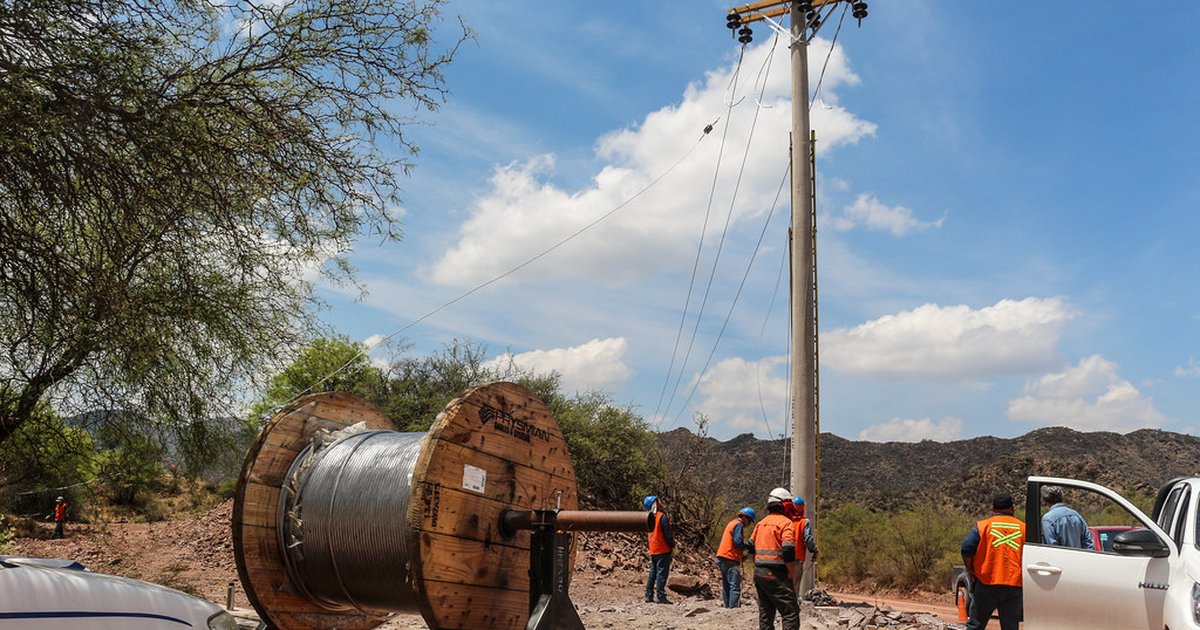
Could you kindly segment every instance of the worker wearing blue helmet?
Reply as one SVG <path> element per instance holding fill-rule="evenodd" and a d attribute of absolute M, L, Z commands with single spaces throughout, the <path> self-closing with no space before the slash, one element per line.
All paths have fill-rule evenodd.
<path fill-rule="evenodd" d="M 756 511 L 750 507 L 743 507 L 727 525 L 722 535 L 716 559 L 722 582 L 722 606 L 726 608 L 738 608 L 740 601 L 742 578 L 741 566 L 746 551 L 753 552 L 753 546 L 745 534 L 745 527 L 756 521 Z"/>
<path fill-rule="evenodd" d="M 644 497 L 643 507 L 654 515 L 654 526 L 648 535 L 648 543 L 650 558 L 650 568 L 645 591 L 645 603 L 652 603 L 656 601 L 661 604 L 671 603 L 666 596 L 665 589 L 671 566 L 672 552 L 676 545 L 671 529 L 669 519 L 663 508 L 662 501 L 655 494 Z"/>

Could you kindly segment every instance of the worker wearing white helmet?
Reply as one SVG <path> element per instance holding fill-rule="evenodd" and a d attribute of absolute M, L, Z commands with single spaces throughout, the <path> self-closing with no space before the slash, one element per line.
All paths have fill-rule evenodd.
<path fill-rule="evenodd" d="M 54 510 L 52 514 L 55 522 L 55 529 L 50 539 L 60 539 L 64 537 L 64 527 L 67 511 L 67 504 L 63 496 L 58 496 L 56 502 Z"/>
<path fill-rule="evenodd" d="M 785 501 L 791 502 L 793 496 L 787 489 L 779 487 L 771 491 L 767 501 L 767 515 L 755 527 L 751 542 L 754 550 L 754 582 L 758 597 L 760 630 L 773 630 L 776 611 L 780 614 L 784 630 L 799 630 L 799 604 L 793 583 L 789 576 L 789 565 L 794 562 L 796 557 L 794 527 L 792 520 L 786 515 L 783 506 Z"/>

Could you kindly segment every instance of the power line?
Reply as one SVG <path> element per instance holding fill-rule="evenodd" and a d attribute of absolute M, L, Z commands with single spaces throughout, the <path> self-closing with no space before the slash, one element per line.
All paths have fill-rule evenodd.
<path fill-rule="evenodd" d="M 745 55 L 745 44 L 740 49 L 738 62 L 731 77 L 729 90 L 730 98 L 726 104 L 727 108 L 720 144 L 699 240 L 679 325 L 670 360 L 659 398 L 652 417 L 657 417 L 670 382 L 687 318 L 691 303 L 691 299 L 707 233 L 708 222 L 710 217 L 725 146 L 733 108 L 738 103 L 734 101 L 737 82 Z M 674 390 L 667 404 L 668 411 L 674 399 Z"/>
<path fill-rule="evenodd" d="M 368 355 L 375 347 L 426 320 L 445 309 L 496 282 L 513 274 L 554 251 L 610 217 L 628 205 L 655 186 L 687 159 L 711 131 L 717 119 L 704 128 L 701 134 L 688 150 L 671 165 L 641 189 L 599 217 L 548 248 L 504 272 L 484 282 L 444 303 L 361 350 L 343 365 L 323 377 L 293 397 L 294 398 L 312 391 L 347 368 L 361 357 Z"/>
<path fill-rule="evenodd" d="M 728 234 L 729 226 L 736 203 L 752 142 L 757 126 L 758 118 L 763 108 L 761 104 L 761 98 L 755 98 L 759 105 L 755 110 L 745 148 L 735 183 L 734 190 L 729 203 L 729 207 L 704 292 L 689 342 L 666 407 L 663 414 L 656 422 L 656 427 L 661 427 L 662 421 L 669 413 L 683 377 L 707 305 L 725 241 Z M 768 51 L 763 65 L 760 69 L 759 75 L 762 79 L 760 94 L 765 94 L 766 86 L 766 78 L 769 74 L 774 51 L 778 44 L 780 38 L 776 37 L 772 46 Z M 680 416 L 686 407 L 686 401 L 680 411 Z M 716 174 L 714 174 L 713 186 L 716 186 Z M 670 373 L 666 377 L 670 380 Z"/>

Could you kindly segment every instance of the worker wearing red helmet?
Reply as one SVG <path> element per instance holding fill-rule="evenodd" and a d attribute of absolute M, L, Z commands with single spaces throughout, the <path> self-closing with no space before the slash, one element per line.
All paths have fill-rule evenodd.
<path fill-rule="evenodd" d="M 722 585 L 722 605 L 726 608 L 737 608 L 740 603 L 742 578 L 741 567 L 745 551 L 753 551 L 753 547 L 744 534 L 744 528 L 756 520 L 756 512 L 750 507 L 743 507 L 735 518 L 728 523 L 723 533 L 717 553 L 716 561 L 721 575 Z"/>
<path fill-rule="evenodd" d="M 793 581 L 798 582 L 803 572 L 803 564 L 810 553 L 813 562 L 816 562 L 818 552 L 811 522 L 805 515 L 805 501 L 802 496 L 797 496 L 792 499 L 790 508 L 785 503 L 785 511 L 794 523 L 793 529 L 796 552 L 796 562 L 793 568 Z"/>
<path fill-rule="evenodd" d="M 785 513 L 784 502 L 792 500 L 792 495 L 786 488 L 775 488 L 769 495 L 767 503 L 768 514 L 755 527 L 751 542 L 754 547 L 754 581 L 758 598 L 760 630 L 773 630 L 776 611 L 780 614 L 784 630 L 799 630 L 799 604 L 788 566 L 795 561 L 796 555 L 794 523 Z"/>

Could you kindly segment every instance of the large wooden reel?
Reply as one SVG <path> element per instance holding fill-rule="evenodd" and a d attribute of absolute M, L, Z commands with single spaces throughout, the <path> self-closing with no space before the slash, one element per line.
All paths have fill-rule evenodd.
<path fill-rule="evenodd" d="M 501 513 L 506 509 L 577 509 L 576 481 L 568 450 L 555 418 L 543 402 L 522 386 L 500 382 L 476 387 L 448 404 L 424 437 L 412 473 L 406 512 L 395 517 L 407 519 L 410 564 L 394 567 L 397 587 L 412 589 L 410 601 L 432 629 L 523 628 L 529 616 L 529 531 L 520 531 L 508 538 L 501 533 Z M 394 424 L 370 403 L 346 393 L 312 394 L 293 401 L 270 420 L 250 450 L 238 482 L 233 513 L 233 536 L 238 572 L 248 597 L 262 619 L 274 627 L 352 630 L 372 628 L 386 619 L 379 611 L 354 610 L 352 606 L 329 607 L 309 599 L 288 579 L 284 551 L 280 549 L 280 494 L 288 470 L 321 429 L 336 430 L 361 422 L 371 429 L 395 430 Z"/>

